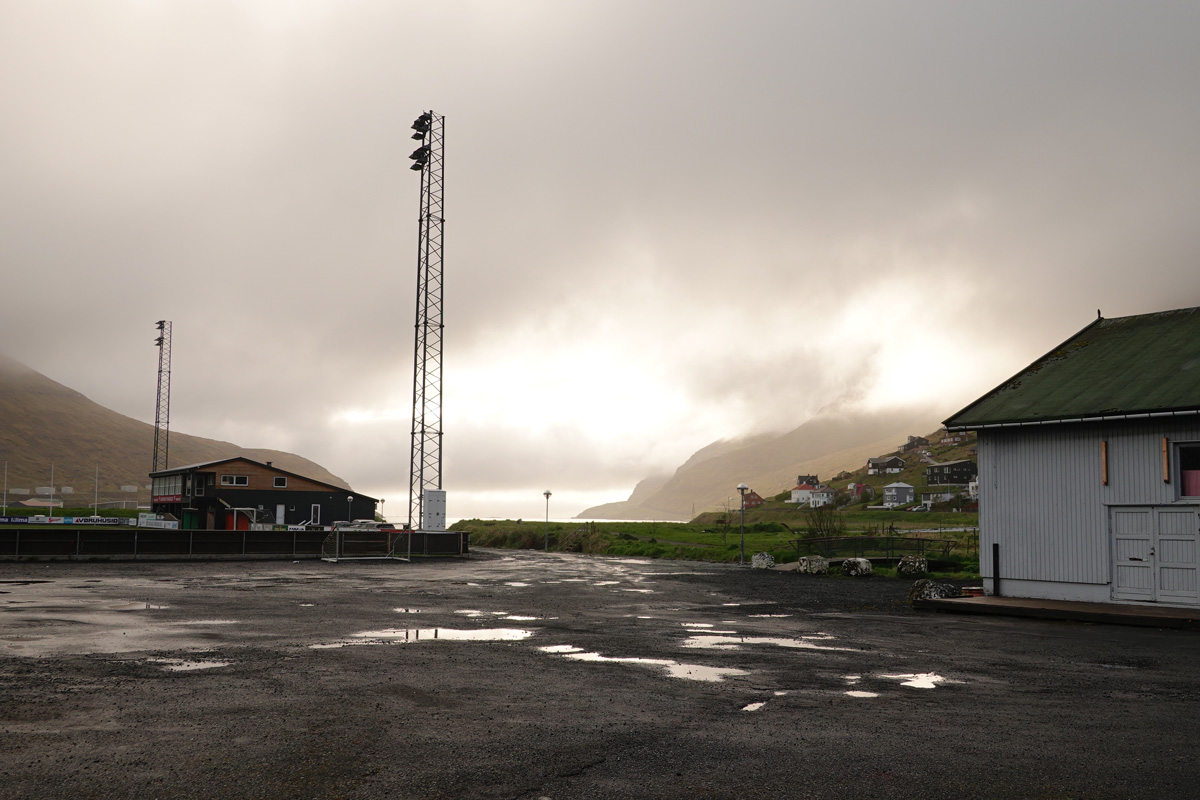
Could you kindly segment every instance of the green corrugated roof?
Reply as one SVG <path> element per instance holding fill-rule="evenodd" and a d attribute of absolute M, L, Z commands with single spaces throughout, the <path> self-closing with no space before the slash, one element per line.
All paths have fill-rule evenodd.
<path fill-rule="evenodd" d="M 1067 341 L 946 421 L 947 428 L 967 428 L 1008 423 L 1029 423 L 1128 414 L 1200 410 L 1200 307 L 1142 315 L 1097 320 Z"/>

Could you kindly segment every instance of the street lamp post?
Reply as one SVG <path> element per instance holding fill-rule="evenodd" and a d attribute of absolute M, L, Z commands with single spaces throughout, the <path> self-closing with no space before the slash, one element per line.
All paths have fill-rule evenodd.
<path fill-rule="evenodd" d="M 551 496 L 551 491 L 547 490 L 543 493 L 546 499 L 546 511 L 545 534 L 545 541 L 544 548 L 548 553 L 548 510 L 549 500 Z"/>
<path fill-rule="evenodd" d="M 353 496 L 351 495 L 347 497 L 348 511 L 347 518 L 347 522 L 353 522 L 352 506 Z"/>
<path fill-rule="evenodd" d="M 745 505 L 745 494 L 749 487 L 744 483 L 740 483 L 737 487 L 741 497 L 740 526 L 740 549 L 739 564 L 744 566 L 744 543 L 745 525 L 744 521 Z"/>

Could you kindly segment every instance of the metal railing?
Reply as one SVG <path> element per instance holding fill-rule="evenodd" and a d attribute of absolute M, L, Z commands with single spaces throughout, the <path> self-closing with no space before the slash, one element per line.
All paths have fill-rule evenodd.
<path fill-rule="evenodd" d="M 826 558 L 841 557 L 864 557 L 897 558 L 911 554 L 925 556 L 935 555 L 948 558 L 960 542 L 953 539 L 938 539 L 888 535 L 884 536 L 861 536 L 790 539 L 789 543 L 796 549 L 798 556 L 819 555 Z"/>

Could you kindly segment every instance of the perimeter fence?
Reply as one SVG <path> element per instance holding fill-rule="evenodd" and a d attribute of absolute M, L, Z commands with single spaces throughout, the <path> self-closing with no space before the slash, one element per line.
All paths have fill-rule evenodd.
<path fill-rule="evenodd" d="M 789 540 L 799 556 L 818 555 L 828 558 L 867 558 L 898 559 L 906 555 L 946 558 L 957 556 L 967 558 L 977 555 L 977 547 L 972 549 L 971 542 L 978 540 L 970 538 L 964 543 L 956 539 L 931 538 L 887 535 L 883 536 L 865 536 L 802 538 Z"/>
<path fill-rule="evenodd" d="M 223 558 L 252 559 L 290 558 L 294 559 L 321 558 L 328 531 L 258 531 L 123 529 L 84 530 L 10 527 L 0 529 L 0 560 L 48 559 L 52 560 L 219 559 Z M 417 531 L 411 534 L 412 555 L 466 555 L 469 551 L 469 533 L 456 531 L 432 532 Z"/>

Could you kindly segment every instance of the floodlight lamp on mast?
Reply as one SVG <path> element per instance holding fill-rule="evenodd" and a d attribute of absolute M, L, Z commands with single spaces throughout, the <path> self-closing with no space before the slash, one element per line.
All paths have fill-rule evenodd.
<path fill-rule="evenodd" d="M 740 482 L 737 488 L 741 497 L 741 513 L 740 536 L 739 564 L 744 566 L 745 560 L 745 495 L 749 488 L 747 484 Z"/>
<path fill-rule="evenodd" d="M 410 169 L 421 174 L 414 354 L 413 407 L 411 436 L 409 514 L 408 526 L 410 530 L 424 529 L 425 490 L 442 490 L 442 403 L 443 375 L 442 361 L 443 323 L 443 205 L 444 117 L 427 110 L 412 123 L 413 139 L 422 142 L 410 155 Z"/>

